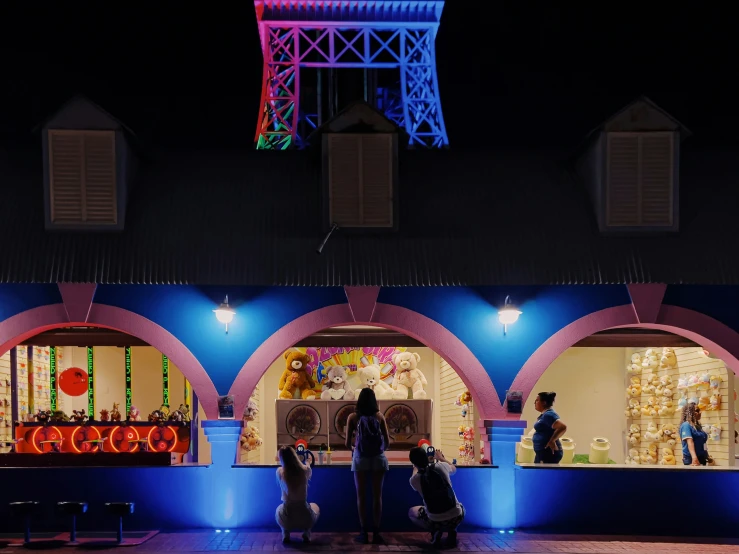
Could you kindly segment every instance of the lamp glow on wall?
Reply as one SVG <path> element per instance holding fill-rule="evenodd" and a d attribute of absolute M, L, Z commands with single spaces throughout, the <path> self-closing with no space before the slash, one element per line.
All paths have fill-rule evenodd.
<path fill-rule="evenodd" d="M 228 300 L 228 296 L 226 295 L 224 302 L 220 304 L 217 309 L 213 310 L 217 319 L 220 323 L 224 324 L 226 329 L 226 333 L 228 333 L 228 325 L 232 322 L 235 315 L 235 311 L 229 306 Z"/>
<path fill-rule="evenodd" d="M 499 322 L 504 325 L 504 335 L 507 334 L 507 329 L 508 325 L 514 324 L 522 313 L 517 307 L 512 304 L 510 300 L 510 296 L 506 296 L 504 306 L 498 311 L 499 318 Z"/>

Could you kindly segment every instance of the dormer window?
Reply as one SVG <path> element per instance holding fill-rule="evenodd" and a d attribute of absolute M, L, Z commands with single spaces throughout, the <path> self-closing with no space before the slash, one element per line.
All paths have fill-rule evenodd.
<path fill-rule="evenodd" d="M 606 223 L 608 227 L 672 227 L 674 223 L 675 162 L 674 149 L 675 132 L 654 132 L 630 133 L 612 132 L 607 134 L 606 195 Z"/>
<path fill-rule="evenodd" d="M 116 170 L 115 131 L 65 130 L 57 130 L 49 129 L 48 134 L 50 222 L 56 226 L 89 226 L 116 225 L 118 221 Z"/>
<path fill-rule="evenodd" d="M 330 223 L 335 223 L 341 228 L 391 228 L 395 226 L 394 207 L 395 146 L 393 133 L 329 133 L 325 135 L 328 154 L 328 198 Z"/>
<path fill-rule="evenodd" d="M 576 162 L 576 173 L 590 194 L 599 230 L 607 234 L 675 232 L 679 230 L 679 164 L 681 140 L 691 134 L 683 125 L 646 98 L 642 97 L 623 108 L 591 133 Z"/>

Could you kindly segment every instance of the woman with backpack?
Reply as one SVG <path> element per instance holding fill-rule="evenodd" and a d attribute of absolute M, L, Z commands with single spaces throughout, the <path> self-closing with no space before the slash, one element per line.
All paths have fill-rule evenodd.
<path fill-rule="evenodd" d="M 448 463 L 440 450 L 435 451 L 433 463 L 429 463 L 429 457 L 424 449 L 420 447 L 414 447 L 409 454 L 409 458 L 414 467 L 410 482 L 411 487 L 420 494 L 424 502 L 423 506 L 412 507 L 409 511 L 409 516 L 412 522 L 432 533 L 432 545 L 436 548 L 441 547 L 441 539 L 444 532 L 448 533 L 448 547 L 454 547 L 457 543 L 457 528 L 463 520 L 465 515 L 465 508 L 457 499 L 451 484 L 450 476 L 456 472 L 456 466 Z"/>
<path fill-rule="evenodd" d="M 372 486 L 373 516 L 373 542 L 377 544 L 383 542 L 379 530 L 382 513 L 382 492 L 385 474 L 389 469 L 388 461 L 384 453 L 389 443 L 389 436 L 385 417 L 380 413 L 374 390 L 365 387 L 360 393 L 356 405 L 355 412 L 348 417 L 345 444 L 347 448 L 352 450 L 352 471 L 354 475 L 361 532 L 359 538 L 360 542 L 367 543 L 369 538 L 365 515 L 365 497 L 368 481 Z"/>

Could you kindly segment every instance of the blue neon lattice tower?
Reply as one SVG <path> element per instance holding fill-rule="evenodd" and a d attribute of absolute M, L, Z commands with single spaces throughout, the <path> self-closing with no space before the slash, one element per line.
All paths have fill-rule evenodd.
<path fill-rule="evenodd" d="M 282 150 L 303 144 L 298 134 L 298 123 L 301 117 L 315 124 L 315 120 L 300 111 L 300 68 L 359 69 L 398 69 L 400 74 L 400 92 L 398 101 L 384 101 L 388 117 L 404 128 L 409 136 L 411 146 L 438 148 L 448 145 L 438 87 L 434 43 L 445 0 L 254 0 L 264 59 L 261 107 L 255 140 L 257 148 Z"/>

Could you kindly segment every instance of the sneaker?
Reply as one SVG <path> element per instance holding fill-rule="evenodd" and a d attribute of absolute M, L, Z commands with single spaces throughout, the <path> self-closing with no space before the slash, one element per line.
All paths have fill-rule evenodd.
<path fill-rule="evenodd" d="M 282 543 L 285 544 L 290 543 L 291 541 L 290 537 L 290 533 L 286 531 L 283 531 L 282 534 Z"/>
<path fill-rule="evenodd" d="M 304 543 L 310 543 L 311 541 L 311 532 L 309 531 L 305 531 L 302 535 L 302 539 Z"/>
<path fill-rule="evenodd" d="M 441 531 L 437 531 L 432 534 L 432 536 L 431 543 L 433 547 L 437 549 L 441 547 L 442 541 L 443 532 Z"/>
<path fill-rule="evenodd" d="M 363 530 L 360 533 L 356 538 L 356 541 L 363 544 L 368 544 L 369 542 L 369 537 L 368 532 Z"/>
<path fill-rule="evenodd" d="M 447 546 L 451 547 L 452 548 L 457 546 L 457 532 L 455 531 L 450 531 L 449 533 L 448 531 L 447 542 Z"/>

